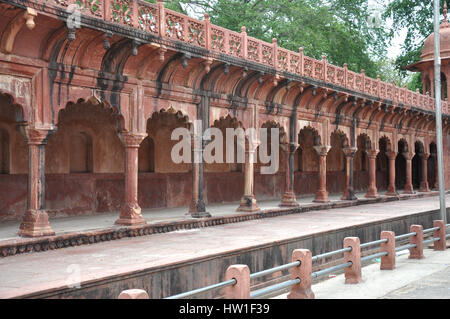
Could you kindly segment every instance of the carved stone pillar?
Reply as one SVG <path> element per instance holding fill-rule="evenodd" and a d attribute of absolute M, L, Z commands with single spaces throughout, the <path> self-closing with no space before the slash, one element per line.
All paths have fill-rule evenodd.
<path fill-rule="evenodd" d="M 346 183 L 344 193 L 341 199 L 344 200 L 357 200 L 357 198 L 354 191 L 353 184 L 353 170 L 354 156 L 356 152 L 357 148 L 345 148 L 343 149 L 346 160 Z"/>
<path fill-rule="evenodd" d="M 393 151 L 392 151 L 385 153 L 388 157 L 389 161 L 389 184 L 387 192 L 385 195 L 388 196 L 398 196 L 396 189 L 395 182 L 396 177 L 395 172 L 395 164 L 397 153 Z"/>
<path fill-rule="evenodd" d="M 140 206 L 138 204 L 138 150 L 140 144 L 148 134 L 130 133 L 121 133 L 120 136 L 125 148 L 125 200 L 122 206 L 119 219 L 115 223 L 119 225 L 125 225 L 129 226 L 134 225 L 141 225 L 146 224 L 146 222 L 142 215 Z"/>
<path fill-rule="evenodd" d="M 434 184 L 432 188 L 438 190 L 439 188 L 439 172 L 438 163 L 437 154 L 435 153 L 431 155 L 433 156 L 435 165 L 434 164 L 435 170 L 435 180 Z"/>
<path fill-rule="evenodd" d="M 255 149 L 249 149 L 247 146 L 245 157 L 245 182 L 244 195 L 241 200 L 240 205 L 237 211 L 242 212 L 255 212 L 261 209 L 258 207 L 256 199 L 254 195 L 254 157 Z"/>
<path fill-rule="evenodd" d="M 29 151 L 28 193 L 27 202 L 27 210 L 20 226 L 18 234 L 24 237 L 32 237 L 49 236 L 55 234 L 50 225 L 47 212 L 45 210 L 45 146 L 50 135 L 54 130 L 53 128 L 49 129 L 25 128 L 23 133 L 27 136 Z"/>
<path fill-rule="evenodd" d="M 369 187 L 367 192 L 365 196 L 367 198 L 378 198 L 379 196 L 377 191 L 376 182 L 376 160 L 378 152 L 377 150 L 368 150 L 367 153 L 369 160 Z"/>
<path fill-rule="evenodd" d="M 412 161 L 413 155 L 408 153 L 403 153 L 404 158 L 405 156 L 406 162 L 406 180 L 404 194 L 414 194 L 414 191 L 412 183 Z"/>
<path fill-rule="evenodd" d="M 430 190 L 428 182 L 428 159 L 430 156 L 430 154 L 425 154 L 422 154 L 422 173 L 420 187 L 419 192 L 430 192 Z"/>
<path fill-rule="evenodd" d="M 294 189 L 294 157 L 296 149 L 297 149 L 298 145 L 294 144 L 288 144 L 285 148 L 285 159 L 286 171 L 285 186 L 285 190 L 280 206 L 283 207 L 298 207 L 299 203 L 296 200 Z"/>
<path fill-rule="evenodd" d="M 326 159 L 328 152 L 331 148 L 330 146 L 314 146 L 314 148 L 318 154 L 319 156 L 319 185 L 318 190 L 316 194 L 314 202 L 323 203 L 329 202 L 328 193 L 326 189 L 326 176 L 327 172 L 326 165 Z"/>
<path fill-rule="evenodd" d="M 192 200 L 189 209 L 189 214 L 194 218 L 205 218 L 212 217 L 210 213 L 206 212 L 206 206 L 204 201 L 203 190 L 204 181 L 203 168 L 203 140 L 201 136 L 192 138 L 192 156 L 193 160 L 192 167 L 193 177 Z"/>

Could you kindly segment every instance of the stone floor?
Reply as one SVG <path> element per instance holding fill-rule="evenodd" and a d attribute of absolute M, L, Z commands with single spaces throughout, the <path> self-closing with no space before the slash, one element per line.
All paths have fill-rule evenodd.
<path fill-rule="evenodd" d="M 51 250 L 35 254 L 22 254 L 0 259 L 0 298 L 8 298 L 44 290 L 67 286 L 73 280 L 75 271 L 77 280 L 83 283 L 96 279 L 137 271 L 154 267 L 161 267 L 182 261 L 186 261 L 263 244 L 347 227 L 356 226 L 402 216 L 439 209 L 439 197 L 428 197 L 413 200 L 388 202 L 367 205 L 308 212 L 277 217 L 189 230 L 176 231 L 168 233 L 103 242 L 93 245 L 85 245 L 56 250 Z M 450 203 L 450 196 L 447 194 L 447 202 Z M 108 218 L 98 220 L 105 223 Z"/>
<path fill-rule="evenodd" d="M 83 216 L 79 216 L 50 219 L 51 226 L 57 235 L 82 231 L 95 230 L 114 227 L 114 223 L 118 218 L 120 212 L 113 212 Z M 154 224 L 162 222 L 180 221 L 193 219 L 187 213 L 188 209 L 184 207 L 181 208 L 171 208 L 144 210 L 142 213 L 148 224 Z M 20 222 L 16 221 L 0 222 L 0 241 L 13 240 L 17 240 L 21 238 L 17 234 L 19 228 Z M 215 217 L 228 216 L 232 216 L 236 214 L 236 210 L 240 203 L 234 203 L 232 204 L 210 205 L 206 208 L 210 214 Z M 276 209 L 279 208 L 280 201 L 262 201 L 257 203 L 262 210 Z M 309 197 L 297 198 L 297 200 L 302 207 L 314 206 L 319 204 L 313 203 L 314 197 Z M 331 202 L 344 202 L 339 199 L 343 195 L 330 195 L 329 197 Z M 356 196 L 360 199 L 364 199 L 365 193 L 357 193 Z"/>

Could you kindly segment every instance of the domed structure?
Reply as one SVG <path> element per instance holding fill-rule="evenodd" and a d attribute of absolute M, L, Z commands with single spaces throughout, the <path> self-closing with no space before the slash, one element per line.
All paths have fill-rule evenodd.
<path fill-rule="evenodd" d="M 423 93 L 434 96 L 434 32 L 425 40 L 420 61 L 410 65 L 406 66 L 406 69 L 413 72 L 422 72 Z M 440 45 L 441 67 L 442 98 L 447 100 L 447 92 L 450 92 L 450 88 L 446 87 L 449 85 L 446 80 L 450 75 L 450 24 L 447 18 L 447 4 L 445 1 L 444 6 L 444 19 L 440 26 Z"/>

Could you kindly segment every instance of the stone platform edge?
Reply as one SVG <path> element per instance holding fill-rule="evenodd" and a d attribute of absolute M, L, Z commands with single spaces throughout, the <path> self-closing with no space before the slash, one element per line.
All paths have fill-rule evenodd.
<path fill-rule="evenodd" d="M 58 234 L 53 236 L 48 236 L 36 238 L 28 238 L 0 241 L 0 255 L 2 258 L 19 254 L 44 251 L 91 244 L 131 237 L 147 236 L 152 234 L 165 233 L 183 230 L 189 230 L 260 219 L 277 217 L 287 215 L 305 213 L 305 212 L 372 204 L 403 200 L 407 200 L 437 196 L 439 192 L 431 192 L 429 193 L 420 193 L 409 195 L 402 195 L 391 197 L 384 196 L 374 199 L 360 199 L 353 201 L 342 201 L 319 204 L 310 204 L 307 206 L 302 206 L 290 208 L 280 208 L 263 210 L 258 212 L 238 214 L 231 216 L 225 216 L 179 221 L 154 223 L 145 225 L 125 227 L 114 226 L 101 229 Z M 450 195 L 450 190 L 445 193 Z"/>
<path fill-rule="evenodd" d="M 406 216 L 413 216 L 417 217 L 440 213 L 438 209 L 433 209 L 413 213 L 409 215 L 405 215 L 379 220 L 361 223 L 329 230 L 322 231 L 284 239 L 256 245 L 252 245 L 235 249 L 179 261 L 170 262 L 166 264 L 150 267 L 146 266 L 133 269 L 120 269 L 118 273 L 92 277 L 81 282 L 81 285 L 84 290 L 96 287 L 100 284 L 103 286 L 113 283 L 130 280 L 158 272 L 162 270 L 170 270 L 201 263 L 216 259 L 220 257 L 230 257 L 239 255 L 244 251 L 249 253 L 273 246 L 282 245 L 286 245 L 297 242 L 300 240 L 306 240 L 313 239 L 322 235 L 330 235 L 341 232 L 345 230 L 351 231 L 363 227 L 368 227 L 382 223 L 390 223 L 404 220 Z M 62 284 L 58 282 L 53 288 L 46 287 L 24 293 L 15 293 L 7 295 L 1 295 L 0 299 L 11 299 L 37 298 L 41 299 L 54 297 L 72 290 L 72 288 L 68 288 L 66 283 Z M 315 265 L 313 269 L 318 270 L 339 264 L 341 259 Z M 370 248 L 361 253 L 363 257 L 373 253 L 377 250 Z M 285 277 L 280 277 L 275 279 L 274 283 L 278 283 L 277 279 L 281 281 Z"/>

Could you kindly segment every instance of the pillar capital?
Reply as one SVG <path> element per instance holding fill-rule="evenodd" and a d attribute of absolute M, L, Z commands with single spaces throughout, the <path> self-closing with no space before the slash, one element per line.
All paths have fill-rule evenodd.
<path fill-rule="evenodd" d="M 414 156 L 415 155 L 408 152 L 403 152 L 402 154 L 407 161 L 411 161 Z"/>
<path fill-rule="evenodd" d="M 369 149 L 371 150 L 368 150 L 366 151 L 367 155 L 369 158 L 369 159 L 372 158 L 376 158 L 379 152 L 379 150 Z"/>
<path fill-rule="evenodd" d="M 315 151 L 316 151 L 319 156 L 327 156 L 328 153 L 331 148 L 331 146 L 325 146 L 319 145 L 321 146 L 314 146 Z"/>
<path fill-rule="evenodd" d="M 119 137 L 122 142 L 126 148 L 139 148 L 139 147 L 141 143 L 148 135 L 147 133 L 127 132 L 121 132 L 120 134 L 119 132 Z"/>
<path fill-rule="evenodd" d="M 40 128 L 36 127 L 21 127 L 20 129 L 25 136 L 27 140 L 29 145 L 45 145 L 50 135 L 56 131 L 56 129 L 53 125 L 48 127 L 44 127 Z"/>
<path fill-rule="evenodd" d="M 397 153 L 394 151 L 390 151 L 386 152 L 386 154 L 389 160 L 395 160 L 397 156 Z"/>
<path fill-rule="evenodd" d="M 346 147 L 348 148 L 344 148 L 343 150 L 345 157 L 354 157 L 355 154 L 357 150 L 357 148 L 353 147 Z"/>
<path fill-rule="evenodd" d="M 286 153 L 293 153 L 298 149 L 299 145 L 300 144 L 294 143 L 282 143 L 284 144 L 280 144 L 281 149 Z"/>

